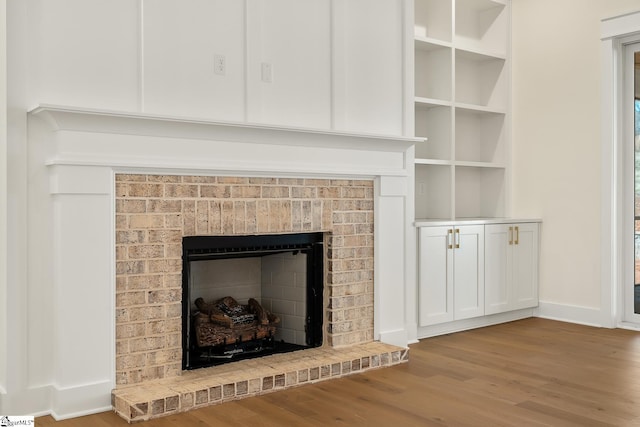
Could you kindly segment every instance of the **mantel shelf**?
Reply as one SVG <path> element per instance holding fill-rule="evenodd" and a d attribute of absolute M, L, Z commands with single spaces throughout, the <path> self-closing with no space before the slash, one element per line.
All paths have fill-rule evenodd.
<path fill-rule="evenodd" d="M 425 138 L 404 137 L 400 136 L 342 132 L 330 130 L 290 127 L 238 122 L 226 122 L 195 118 L 157 115 L 144 113 L 102 110 L 53 105 L 41 105 L 28 112 L 32 116 L 44 118 L 54 130 L 120 134 L 177 138 L 253 143 L 261 144 L 329 147 L 349 149 L 402 152 L 419 142 L 423 142 Z"/>

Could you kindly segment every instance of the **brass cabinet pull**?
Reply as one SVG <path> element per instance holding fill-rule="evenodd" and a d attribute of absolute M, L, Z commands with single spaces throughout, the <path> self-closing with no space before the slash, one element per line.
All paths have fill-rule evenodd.
<path fill-rule="evenodd" d="M 517 226 L 515 226 L 515 239 L 514 244 L 517 245 L 519 244 L 519 227 Z"/>
<path fill-rule="evenodd" d="M 509 245 L 513 245 L 513 227 L 509 227 Z"/>
<path fill-rule="evenodd" d="M 447 234 L 447 245 L 448 249 L 453 249 L 452 236 L 453 231 L 452 229 L 448 229 Z"/>
<path fill-rule="evenodd" d="M 455 229 L 455 247 L 456 249 L 460 248 L 460 231 L 459 229 Z"/>

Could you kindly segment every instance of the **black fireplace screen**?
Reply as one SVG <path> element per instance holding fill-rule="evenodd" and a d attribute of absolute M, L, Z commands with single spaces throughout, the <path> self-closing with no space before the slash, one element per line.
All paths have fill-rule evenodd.
<path fill-rule="evenodd" d="M 246 358 L 321 346 L 323 339 L 323 324 L 324 250 L 322 233 L 299 233 L 295 234 L 226 236 L 189 236 L 183 238 L 182 311 L 183 369 L 191 369 L 215 365 Z M 304 289 L 299 293 L 304 301 L 298 302 L 295 310 L 301 323 L 297 335 L 302 334 L 302 338 L 292 339 L 285 329 L 291 321 L 288 307 L 282 308 L 282 304 L 287 304 L 286 296 L 276 304 L 267 299 L 268 290 L 257 291 L 258 295 L 244 295 L 240 290 L 235 296 L 233 289 L 224 289 L 231 295 L 219 295 L 214 299 L 201 296 L 196 289 L 199 275 L 195 273 L 208 261 L 235 260 L 246 258 L 254 264 L 273 256 L 290 257 L 304 256 Z M 235 274 L 233 270 L 244 270 L 241 263 L 228 264 L 224 277 Z M 215 282 L 216 277 L 208 277 L 207 281 Z M 269 285 L 261 283 L 262 290 Z"/>

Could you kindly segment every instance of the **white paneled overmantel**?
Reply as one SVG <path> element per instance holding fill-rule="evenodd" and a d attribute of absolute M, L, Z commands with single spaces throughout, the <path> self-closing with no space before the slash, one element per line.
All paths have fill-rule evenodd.
<path fill-rule="evenodd" d="M 408 132 L 403 127 L 403 11 L 405 0 L 369 1 L 297 0 L 113 0 L 65 0 L 39 3 L 32 18 L 34 47 L 39 54 L 33 74 L 36 85 L 35 104 L 62 104 L 159 114 L 210 117 L 222 120 L 399 134 Z M 224 58 L 224 71 L 214 69 L 214 58 Z"/>
<path fill-rule="evenodd" d="M 413 275 L 407 270 L 405 236 L 412 184 L 412 148 L 419 138 L 209 120 L 193 118 L 44 105 L 29 112 L 29 228 L 32 232 L 28 245 L 30 267 L 29 286 L 30 304 L 35 322 L 23 326 L 33 351 L 25 365 L 37 386 L 28 392 L 37 397 L 39 411 L 52 411 L 59 418 L 110 409 L 110 392 L 115 386 L 115 173 L 176 175 L 318 178 L 323 179 L 370 179 L 374 181 L 374 339 L 404 347 L 415 338 L 414 311 L 406 302 L 415 285 Z"/>

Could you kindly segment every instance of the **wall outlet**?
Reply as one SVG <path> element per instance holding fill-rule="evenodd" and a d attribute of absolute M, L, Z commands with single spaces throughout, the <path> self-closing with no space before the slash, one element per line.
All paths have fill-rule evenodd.
<path fill-rule="evenodd" d="M 214 56 L 214 73 L 217 75 L 225 75 L 226 73 L 226 59 L 224 55 L 216 54 Z"/>
<path fill-rule="evenodd" d="M 272 82 L 273 74 L 272 66 L 271 63 L 263 62 L 261 65 L 261 79 L 263 82 L 270 83 Z"/>

